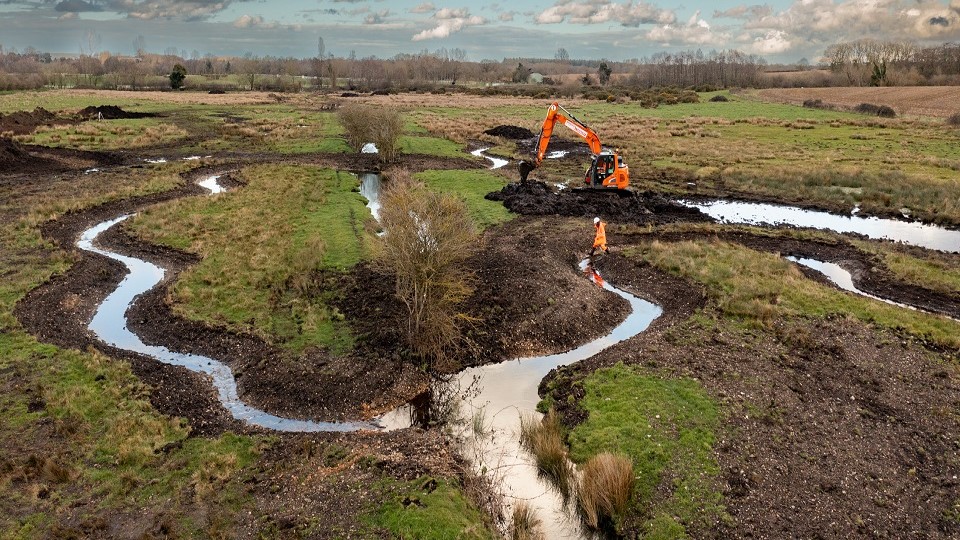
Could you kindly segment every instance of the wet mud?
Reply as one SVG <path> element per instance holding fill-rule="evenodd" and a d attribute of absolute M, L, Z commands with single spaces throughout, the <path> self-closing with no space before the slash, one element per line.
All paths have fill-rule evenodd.
<path fill-rule="evenodd" d="M 487 199 L 502 202 L 510 211 L 525 215 L 553 215 L 590 218 L 598 216 L 605 220 L 613 220 L 638 224 L 661 224 L 677 222 L 710 222 L 714 220 L 694 208 L 685 207 L 657 193 L 617 190 L 556 189 L 542 182 L 532 181 L 510 183 L 501 190 L 487 195 Z"/>

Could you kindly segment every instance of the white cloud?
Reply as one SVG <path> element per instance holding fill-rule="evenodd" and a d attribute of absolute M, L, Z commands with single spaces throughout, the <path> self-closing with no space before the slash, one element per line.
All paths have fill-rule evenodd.
<path fill-rule="evenodd" d="M 389 9 L 385 9 L 377 12 L 371 13 L 365 17 L 364 24 L 369 25 L 378 25 L 386 23 L 386 18 L 391 14 Z"/>
<path fill-rule="evenodd" d="M 469 10 L 466 8 L 451 9 L 453 8 L 443 8 L 434 13 L 434 18 L 439 20 L 452 19 L 460 19 L 469 17 Z"/>
<path fill-rule="evenodd" d="M 412 41 L 419 41 L 423 40 L 445 38 L 454 33 L 458 32 L 467 27 L 472 26 L 485 25 L 488 21 L 484 17 L 470 15 L 468 8 L 442 8 L 434 13 L 433 17 L 437 22 L 436 26 L 430 29 L 424 30 L 416 34 L 412 37 Z"/>
<path fill-rule="evenodd" d="M 589 0 L 581 1 L 561 0 L 553 6 L 537 14 L 534 19 L 537 24 L 555 24 L 566 22 L 577 24 L 591 24 L 611 22 L 630 27 L 636 27 L 642 24 L 673 24 L 676 20 L 676 14 L 671 10 L 662 9 L 652 4 L 647 3 L 641 0 L 635 3 L 631 0 L 625 3 L 615 3 L 608 0 Z"/>
<path fill-rule="evenodd" d="M 507 11 L 499 14 L 498 19 L 503 22 L 509 22 L 513 21 L 516 13 L 512 11 Z"/>
<path fill-rule="evenodd" d="M 674 25 L 668 24 L 651 29 L 645 36 L 646 39 L 666 45 L 682 45 L 687 46 L 713 44 L 727 41 L 730 37 L 725 33 L 715 33 L 708 22 L 700 18 L 700 12 L 698 9 L 685 25 Z"/>
<path fill-rule="evenodd" d="M 408 11 L 411 13 L 418 13 L 416 14 L 433 12 L 436 9 L 434 3 L 427 1 L 429 2 L 424 2 L 413 8 Z"/>
<path fill-rule="evenodd" d="M 779 30 L 772 30 L 761 36 L 756 37 L 750 45 L 746 48 L 746 52 L 761 55 L 772 55 L 781 54 L 791 50 L 794 46 L 788 34 Z"/>
<path fill-rule="evenodd" d="M 211 1 L 207 0 L 181 1 L 177 0 L 150 0 L 139 2 L 132 0 L 114 0 L 109 3 L 110 8 L 122 13 L 126 13 L 131 18 L 150 20 L 159 18 L 193 20 L 204 19 L 225 9 L 231 4 L 230 0 Z"/>
<path fill-rule="evenodd" d="M 245 14 L 238 18 L 233 22 L 233 26 L 237 28 L 249 28 L 254 26 L 258 26 L 264 23 L 264 20 L 262 16 L 252 16 Z"/>

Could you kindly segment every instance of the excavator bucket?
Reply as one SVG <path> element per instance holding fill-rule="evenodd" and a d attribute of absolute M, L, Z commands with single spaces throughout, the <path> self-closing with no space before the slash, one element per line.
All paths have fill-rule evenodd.
<path fill-rule="evenodd" d="M 536 165 L 532 163 L 525 160 L 521 160 L 518 164 L 518 169 L 520 176 L 520 182 L 526 182 L 529 174 L 531 172 L 536 168 Z"/>

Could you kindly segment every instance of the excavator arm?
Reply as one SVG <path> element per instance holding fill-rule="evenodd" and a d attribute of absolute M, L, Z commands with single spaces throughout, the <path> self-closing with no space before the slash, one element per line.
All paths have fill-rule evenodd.
<path fill-rule="evenodd" d="M 555 102 L 550 105 L 535 146 L 536 154 L 533 161 L 522 161 L 518 164 L 521 180 L 525 182 L 530 172 L 539 167 L 546 155 L 548 146 L 555 127 L 558 122 L 564 125 L 585 140 L 589 146 L 592 154 L 597 155 L 602 151 L 601 143 L 596 133 L 582 122 L 577 119 L 568 111 Z"/>

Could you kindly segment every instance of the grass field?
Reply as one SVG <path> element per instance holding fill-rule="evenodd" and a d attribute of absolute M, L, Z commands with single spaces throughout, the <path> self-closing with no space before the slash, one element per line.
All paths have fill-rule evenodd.
<path fill-rule="evenodd" d="M 352 346 L 350 334 L 340 314 L 326 304 L 322 273 L 349 268 L 371 253 L 374 225 L 362 197 L 355 191 L 359 181 L 353 174 L 314 167 L 262 165 L 241 170 L 240 178 L 248 184 L 242 189 L 215 197 L 184 199 L 156 207 L 133 219 L 132 229 L 147 240 L 198 253 L 204 260 L 180 277 L 173 290 L 177 311 L 189 318 L 226 325 L 237 330 L 252 331 L 273 342 L 299 352 L 308 346 L 323 346 L 342 353 Z"/>

